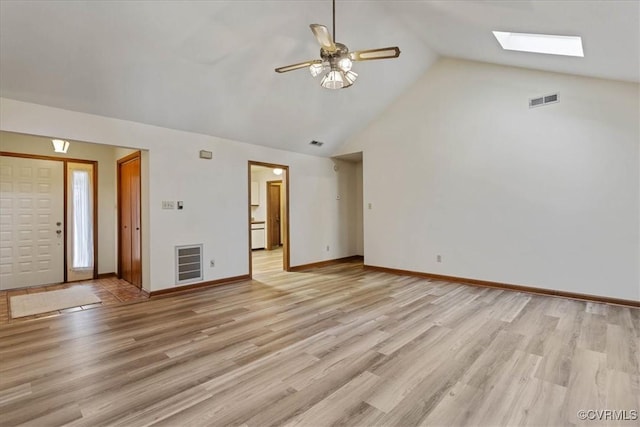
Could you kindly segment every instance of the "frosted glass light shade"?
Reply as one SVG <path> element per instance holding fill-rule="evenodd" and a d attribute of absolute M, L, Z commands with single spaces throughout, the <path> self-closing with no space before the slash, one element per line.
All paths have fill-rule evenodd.
<path fill-rule="evenodd" d="M 347 72 L 351 70 L 352 66 L 352 62 L 350 58 L 345 57 L 345 58 L 340 59 L 338 62 L 338 66 L 342 71 Z"/>
<path fill-rule="evenodd" d="M 339 89 L 344 88 L 345 84 L 342 71 L 333 70 L 328 73 L 323 78 L 321 82 L 321 86 L 328 89 Z"/>
<path fill-rule="evenodd" d="M 346 85 L 349 86 L 353 84 L 357 78 L 358 76 L 358 74 L 352 71 L 346 71 L 348 72 L 344 73 L 345 77 L 345 81 L 349 84 Z"/>
<path fill-rule="evenodd" d="M 312 76 L 315 77 L 319 76 L 323 71 L 324 67 L 324 65 L 322 64 L 317 64 L 317 63 L 309 66 L 309 70 Z"/>
<path fill-rule="evenodd" d="M 282 175 L 283 171 L 283 169 L 279 168 L 274 168 L 273 171 L 274 174 L 278 176 Z"/>

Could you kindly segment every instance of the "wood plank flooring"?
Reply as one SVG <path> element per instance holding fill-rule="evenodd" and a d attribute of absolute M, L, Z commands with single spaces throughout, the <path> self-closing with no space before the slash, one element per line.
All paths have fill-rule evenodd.
<path fill-rule="evenodd" d="M 272 250 L 256 250 L 252 251 L 252 270 L 254 278 L 259 274 L 279 271 L 283 271 L 283 248 L 282 247 Z"/>
<path fill-rule="evenodd" d="M 381 426 L 420 426 L 611 425 L 636 426 L 636 421 L 580 421 L 576 415 L 579 410 L 598 410 L 637 411 L 640 407 L 640 309 L 490 289 L 363 270 L 361 263 L 351 262 L 301 273 L 263 272 L 253 280 L 159 298 L 139 303 L 106 307 L 0 326 L 0 425 L 121 426 L 227 426 L 313 426 L 336 425 Z"/>

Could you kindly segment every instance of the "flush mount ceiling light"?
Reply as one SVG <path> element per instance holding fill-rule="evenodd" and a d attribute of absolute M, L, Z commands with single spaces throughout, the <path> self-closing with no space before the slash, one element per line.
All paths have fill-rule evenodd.
<path fill-rule="evenodd" d="M 504 50 L 510 50 L 548 54 L 580 57 L 584 57 L 582 42 L 581 37 L 577 36 L 548 35 L 542 34 L 532 34 L 495 31 L 492 32 Z"/>
<path fill-rule="evenodd" d="M 274 174 L 278 176 L 282 175 L 283 173 L 283 169 L 279 168 L 274 168 L 273 171 Z"/>
<path fill-rule="evenodd" d="M 67 153 L 67 151 L 69 147 L 69 142 L 67 141 L 62 140 L 58 139 L 53 139 L 52 142 L 54 148 L 54 152 L 61 153 Z"/>
<path fill-rule="evenodd" d="M 335 0 L 333 0 L 333 39 L 326 26 L 317 24 L 309 25 L 321 48 L 320 53 L 321 58 L 274 69 L 278 74 L 307 67 L 314 78 L 324 74 L 320 84 L 323 88 L 332 89 L 340 89 L 350 87 L 359 75 L 351 70 L 354 61 L 359 61 L 397 58 L 400 54 L 400 48 L 392 47 L 349 52 L 348 48 L 344 44 L 335 42 Z"/>

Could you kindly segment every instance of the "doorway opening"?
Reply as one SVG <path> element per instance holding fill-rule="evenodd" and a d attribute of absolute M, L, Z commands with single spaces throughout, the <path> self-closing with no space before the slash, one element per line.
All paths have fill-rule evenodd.
<path fill-rule="evenodd" d="M 249 189 L 249 271 L 250 275 L 270 272 L 289 271 L 290 267 L 289 224 L 289 168 L 285 165 L 249 161 L 248 173 Z"/>

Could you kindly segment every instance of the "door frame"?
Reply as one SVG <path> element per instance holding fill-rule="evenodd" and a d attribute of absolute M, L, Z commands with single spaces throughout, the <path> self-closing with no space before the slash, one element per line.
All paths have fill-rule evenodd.
<path fill-rule="evenodd" d="M 282 188 L 283 180 L 270 180 L 266 182 L 266 222 L 268 226 L 269 233 L 267 233 L 265 242 L 266 250 L 271 250 L 274 245 L 272 244 L 271 239 L 271 223 L 270 218 L 273 214 L 270 208 L 271 204 L 271 194 L 269 191 L 269 187 L 273 184 L 278 184 L 279 190 L 282 194 Z M 282 217 L 278 229 L 281 237 L 283 233 L 282 226 Z M 279 211 L 282 211 L 282 195 L 280 198 L 278 207 Z M 284 246 L 284 243 L 280 237 L 280 245 Z"/>
<path fill-rule="evenodd" d="M 251 236 L 251 166 L 261 166 L 269 168 L 282 168 L 285 174 L 284 185 L 285 200 L 284 213 L 284 229 L 283 254 L 283 270 L 288 272 L 291 271 L 290 262 L 290 210 L 290 184 L 291 178 L 289 166 L 285 165 L 255 161 L 248 161 L 247 178 L 247 209 L 248 215 L 247 219 L 248 241 L 248 257 L 249 277 L 253 278 L 252 263 Z M 281 218 L 281 229 L 283 226 L 283 218 Z"/>
<path fill-rule="evenodd" d="M 140 169 L 142 169 L 142 158 L 141 151 L 137 151 L 116 160 L 116 182 L 117 204 L 117 269 L 117 277 L 122 280 L 122 242 L 121 221 L 122 211 L 121 176 L 121 165 L 137 158 L 140 163 Z M 143 232 L 142 213 L 142 176 L 140 173 L 140 188 L 138 205 L 140 209 L 140 241 L 141 279 L 139 285 L 133 285 L 142 289 L 142 274 L 143 268 L 142 264 L 143 260 L 142 255 L 142 236 Z"/>
<path fill-rule="evenodd" d="M 63 225 L 64 229 L 63 238 L 63 270 L 64 268 L 63 277 L 64 283 L 67 283 L 68 277 L 67 271 L 68 261 L 68 253 L 67 230 L 68 222 L 67 218 L 68 212 L 68 173 L 67 169 L 68 163 L 76 163 L 93 164 L 93 225 L 94 243 L 93 241 L 94 258 L 93 279 L 98 279 L 98 240 L 99 236 L 98 229 L 98 162 L 93 160 L 71 158 L 10 152 L 0 151 L 0 156 L 13 157 L 42 160 L 58 161 L 63 163 L 63 219 Z"/>

